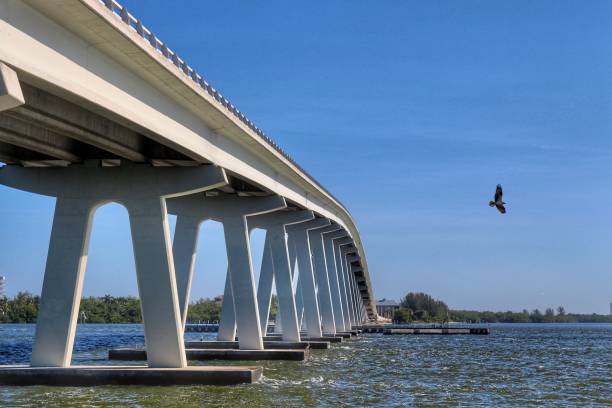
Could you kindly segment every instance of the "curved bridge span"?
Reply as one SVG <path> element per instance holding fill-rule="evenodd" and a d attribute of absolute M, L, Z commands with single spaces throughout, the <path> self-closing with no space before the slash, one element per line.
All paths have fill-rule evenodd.
<path fill-rule="evenodd" d="M 200 224 L 209 218 L 223 223 L 228 259 L 228 267 L 218 340 L 234 341 L 238 332 L 239 349 L 263 350 L 273 285 L 278 295 L 280 317 L 275 324 L 283 340 L 298 342 L 306 336 L 312 339 L 344 333 L 378 318 L 364 249 L 353 218 L 343 204 L 293 160 L 155 34 L 115 0 L 0 0 L 0 160 L 7 165 L 0 169 L 0 184 L 57 198 L 31 365 L 41 367 L 68 367 L 70 362 L 85 270 L 92 215 L 98 206 L 111 201 L 125 205 L 129 214 L 143 316 L 149 367 L 181 368 L 187 366 L 183 338 Z M 254 227 L 267 230 L 259 282 L 254 282 L 249 235 Z M 167 214 L 178 216 L 174 239 L 169 236 Z"/>

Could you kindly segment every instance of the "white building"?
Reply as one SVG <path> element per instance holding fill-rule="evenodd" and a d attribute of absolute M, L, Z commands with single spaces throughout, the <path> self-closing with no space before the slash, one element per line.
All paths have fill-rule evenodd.
<path fill-rule="evenodd" d="M 381 316 L 388 318 L 393 318 L 394 312 L 400 308 L 400 304 L 394 300 L 389 300 L 384 298 L 376 302 L 377 313 Z"/>
<path fill-rule="evenodd" d="M 5 287 L 6 278 L 4 276 L 0 276 L 0 297 L 6 296 Z"/>

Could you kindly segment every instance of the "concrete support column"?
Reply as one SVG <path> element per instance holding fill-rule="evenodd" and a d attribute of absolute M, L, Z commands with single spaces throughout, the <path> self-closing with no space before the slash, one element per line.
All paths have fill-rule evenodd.
<path fill-rule="evenodd" d="M 282 326 L 282 339 L 288 341 L 300 341 L 300 332 L 296 310 L 290 268 L 289 270 L 288 256 L 284 228 L 274 228 L 272 241 L 274 269 L 278 302 L 278 312 L 280 315 L 280 319 Z"/>
<path fill-rule="evenodd" d="M 347 260 L 349 264 L 349 269 L 353 288 L 358 322 L 362 324 L 365 319 L 363 312 L 364 305 L 358 282 L 357 283 L 356 273 L 363 270 L 359 264 L 361 258 L 360 258 L 355 249 L 353 249 L 353 254 L 347 256 Z"/>
<path fill-rule="evenodd" d="M 353 300 L 355 315 L 355 324 L 361 324 L 360 313 L 360 300 L 361 296 L 360 296 L 357 283 L 355 277 L 351 263 L 355 260 L 359 260 L 359 257 L 352 255 L 347 256 L 348 268 L 348 272 L 350 277 L 351 289 L 352 287 Z"/>
<path fill-rule="evenodd" d="M 331 225 L 323 228 L 308 230 L 309 241 L 313 258 L 313 266 L 317 283 L 318 291 L 318 297 L 320 308 L 323 333 L 332 335 L 336 334 L 336 326 L 334 316 L 333 304 L 330 286 L 330 280 L 328 274 L 326 254 L 324 248 L 323 233 L 338 231 L 340 227 L 336 225 Z"/>
<path fill-rule="evenodd" d="M 350 272 L 353 291 L 354 300 L 356 315 L 356 322 L 361 325 L 361 317 L 360 313 L 361 309 L 361 299 L 358 288 L 356 283 L 354 273 Z"/>
<path fill-rule="evenodd" d="M 273 277 L 276 284 L 280 320 L 283 330 L 283 340 L 290 341 L 300 341 L 300 333 L 293 290 L 293 284 L 286 238 L 286 226 L 314 219 L 314 214 L 310 211 L 278 211 L 273 213 L 249 217 L 248 221 L 250 228 L 262 228 L 267 229 L 267 241 L 270 247 L 269 251 L 272 264 Z M 266 286 L 263 290 L 271 292 L 271 287 Z M 268 318 L 267 313 L 265 317 L 266 323 Z"/>
<path fill-rule="evenodd" d="M 307 328 L 307 323 L 304 319 L 304 300 L 303 291 L 299 275 L 298 274 L 295 278 L 297 281 L 295 293 L 296 305 L 296 311 L 298 319 L 298 325 L 301 330 Z M 296 259 L 297 262 L 297 256 Z"/>
<path fill-rule="evenodd" d="M 259 315 L 251 260 L 249 236 L 246 225 L 246 221 L 243 216 L 242 220 L 233 219 L 223 222 L 224 231 L 228 261 L 228 274 L 230 278 L 237 326 L 239 331 L 240 349 L 263 350 L 262 334 L 259 319 Z"/>
<path fill-rule="evenodd" d="M 323 242 L 324 248 L 331 294 L 336 331 L 346 331 L 347 329 L 344 320 L 343 306 L 340 291 L 338 272 L 339 268 L 336 262 L 334 239 L 344 238 L 348 235 L 343 230 L 339 231 L 323 234 Z"/>
<path fill-rule="evenodd" d="M 294 292 L 294 296 L 296 305 L 296 311 L 298 319 L 298 325 L 301 329 L 303 325 L 304 304 L 303 300 L 302 289 L 301 283 L 299 279 L 299 274 L 296 275 L 297 259 L 295 245 L 294 241 L 287 236 L 286 240 L 288 249 L 290 266 L 292 281 L 296 287 Z"/>
<path fill-rule="evenodd" d="M 275 322 L 274 333 L 278 334 L 282 334 L 283 333 L 282 324 L 282 320 L 280 319 L 280 315 L 277 315 L 277 317 L 275 320 Z"/>
<path fill-rule="evenodd" d="M 128 205 L 139 293 L 144 324 L 145 336 L 149 365 L 156 367 L 186 366 L 184 347 L 182 343 L 183 329 L 178 302 L 175 279 L 174 262 L 170 242 L 169 227 L 167 221 L 165 203 L 158 198 L 146 200 L 130 200 Z M 177 348 L 177 339 L 179 343 Z"/>
<path fill-rule="evenodd" d="M 229 267 L 227 269 L 224 290 L 219 326 L 217 337 L 219 341 L 234 341 L 236 337 L 236 327 L 235 312 L 234 299 L 232 291 L 231 274 L 230 276 Z"/>
<path fill-rule="evenodd" d="M 262 257 L 262 263 L 260 268 L 259 281 L 257 287 L 257 301 L 259 306 L 261 330 L 263 335 L 266 335 L 270 312 L 273 284 L 274 286 L 274 275 L 271 243 L 271 235 L 270 231 L 267 231 L 264 245 L 264 249 Z"/>
<path fill-rule="evenodd" d="M 94 203 L 89 200 L 58 198 L 56 204 L 38 315 L 31 365 L 36 366 L 66 367 L 70 365 L 83 282 L 86 266 Z"/>
<path fill-rule="evenodd" d="M 353 323 L 351 319 L 350 306 L 348 299 L 348 293 L 346 284 L 345 259 L 341 250 L 341 246 L 352 243 L 352 238 L 342 238 L 334 241 L 334 250 L 336 258 L 336 262 L 338 273 L 338 280 L 342 302 L 344 321 L 346 330 L 350 330 Z"/>
<path fill-rule="evenodd" d="M 358 306 L 359 320 L 362 324 L 364 320 L 363 315 L 363 299 L 362 299 L 358 284 L 357 283 L 355 279 L 356 296 L 358 301 Z"/>
<path fill-rule="evenodd" d="M 365 322 L 368 318 L 366 310 L 366 304 L 363 298 L 361 291 L 360 282 L 362 280 L 357 278 L 357 274 L 361 275 L 363 270 L 360 265 L 351 265 L 351 271 L 354 277 L 355 281 L 356 292 L 358 300 L 360 314 L 362 322 Z"/>
<path fill-rule="evenodd" d="M 195 267 L 197 242 L 202 220 L 197 217 L 183 216 L 179 215 L 176 220 L 175 233 L 173 243 L 173 253 L 175 265 L 177 288 L 182 325 L 184 330 L 187 317 L 187 311 L 189 303 L 193 272 Z"/>
<path fill-rule="evenodd" d="M 214 188 L 228 184 L 223 170 L 212 166 L 185 168 L 156 168 L 146 165 L 127 164 L 109 168 L 100 167 L 98 162 L 92 161 L 83 166 L 78 165 L 49 169 L 8 166 L 0 169 L 0 184 L 40 194 L 57 197 L 56 208 L 40 305 L 31 363 L 34 366 L 65 367 L 70 365 L 77 317 L 86 265 L 92 214 L 97 207 L 107 202 L 118 202 L 128 208 L 144 325 L 149 367 L 185 367 L 186 363 L 172 252 L 167 221 L 166 198 Z"/>
<path fill-rule="evenodd" d="M 217 220 L 223 224 L 228 262 L 228 270 L 222 308 L 222 314 L 218 336 L 219 340 L 234 340 L 237 329 L 240 349 L 263 350 L 262 332 L 259 309 L 256 294 L 250 249 L 250 239 L 246 216 L 262 214 L 285 208 L 286 203 L 283 198 L 278 196 L 262 197 L 242 197 L 235 195 L 226 195 L 207 197 L 201 193 L 169 200 L 168 205 L 170 213 L 204 220 L 209 219 Z"/>
<path fill-rule="evenodd" d="M 358 261 L 361 259 L 357 255 L 356 248 L 352 246 L 346 246 L 346 253 L 347 273 L 353 307 L 354 324 L 359 324 L 359 312 L 358 293 L 354 275 L 352 263 Z"/>
<path fill-rule="evenodd" d="M 287 228 L 289 239 L 294 241 L 298 264 L 300 281 L 302 288 L 302 293 L 304 305 L 304 312 L 307 328 L 307 332 L 310 337 L 321 337 L 322 334 L 319 307 L 316 291 L 316 285 L 313 270 L 310 247 L 308 236 L 308 230 L 325 226 L 330 224 L 329 220 L 323 219 L 317 219 L 308 222 L 292 225 Z"/>
<path fill-rule="evenodd" d="M 349 313 L 351 324 L 351 329 L 356 323 L 356 316 L 355 311 L 354 296 L 352 287 L 352 283 L 350 277 L 350 268 L 349 263 L 347 259 L 348 246 L 344 245 L 345 246 L 341 246 L 341 252 L 343 264 L 345 285 L 347 297 L 347 301 L 349 306 Z"/>

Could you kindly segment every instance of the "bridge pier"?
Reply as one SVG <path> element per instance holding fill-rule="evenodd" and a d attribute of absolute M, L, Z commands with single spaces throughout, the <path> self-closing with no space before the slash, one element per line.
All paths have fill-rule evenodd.
<path fill-rule="evenodd" d="M 257 287 L 257 300 L 259 307 L 262 336 L 266 336 L 271 305 L 273 284 L 275 284 L 271 244 L 270 245 L 271 237 L 270 231 L 266 231 L 263 254 L 260 268 L 259 279 Z"/>
<path fill-rule="evenodd" d="M 290 239 L 289 234 L 287 234 L 287 242 L 289 257 L 292 282 L 296 282 L 296 288 L 294 294 L 295 301 L 296 305 L 296 310 L 298 321 L 298 327 L 302 330 L 305 325 L 303 320 L 304 312 L 304 305 L 303 298 L 301 281 L 298 274 L 296 277 L 297 257 L 296 248 L 294 244 L 293 240 Z"/>
<path fill-rule="evenodd" d="M 314 301 L 306 307 L 315 312 L 316 320 L 312 318 L 314 329 L 308 329 L 308 324 L 306 324 L 308 335 L 317 338 L 321 337 L 320 319 L 317 309 L 314 276 L 312 276 L 312 289 L 307 292 L 299 278 L 308 279 L 308 264 L 310 260 L 310 251 L 308 247 L 308 241 L 304 240 L 297 245 L 293 238 L 296 232 L 306 234 L 311 229 L 329 225 L 329 221 L 324 219 L 311 219 L 315 216 L 308 210 L 295 213 L 287 212 L 277 212 L 248 218 L 249 228 L 262 228 L 267 229 L 266 244 L 271 246 L 267 255 L 265 247 L 258 291 L 258 300 L 260 308 L 268 306 L 271 293 L 273 279 L 277 284 L 277 294 L 279 298 L 279 311 L 280 317 L 277 321 L 276 332 L 283 334 L 283 339 L 290 340 L 299 338 L 299 331 L 302 325 L 302 318 L 306 296 Z M 294 296 L 292 285 L 294 274 L 293 268 L 297 259 L 299 263 L 299 247 L 306 248 L 308 256 L 302 257 L 302 268 L 307 272 L 298 276 L 297 290 Z M 267 321 L 268 310 L 263 311 L 260 309 L 260 320 Z M 222 325 L 232 321 L 230 315 L 223 314 L 222 319 Z M 264 267 L 268 262 L 266 257 L 270 256 L 273 264 L 270 270 Z M 285 254 L 288 248 L 289 254 L 284 275 L 278 274 L 285 269 Z M 224 298 L 230 299 L 232 294 L 226 291 Z M 285 237 L 285 231 L 289 231 L 289 243 Z M 275 238 L 278 247 L 274 248 Z M 289 316 L 284 315 L 288 309 Z M 295 313 L 296 321 L 292 321 Z M 309 261 L 305 264 L 304 259 Z M 287 279 L 284 283 L 282 279 Z M 291 325 L 287 329 L 287 324 Z M 312 265 L 310 269 L 312 274 Z"/>
<path fill-rule="evenodd" d="M 235 339 L 236 327 L 240 333 L 239 349 L 252 350 L 263 350 L 262 335 L 251 260 L 249 234 L 246 217 L 274 211 L 287 207 L 284 199 L 278 196 L 260 197 L 242 197 L 231 195 L 209 197 L 199 194 L 168 200 L 168 210 L 179 217 L 189 217 L 199 219 L 200 223 L 210 218 L 219 221 L 223 224 L 228 262 L 228 270 L 218 339 L 229 341 Z M 177 271 L 177 280 L 181 281 L 182 291 L 179 295 L 185 307 L 184 312 L 185 316 L 189 299 L 190 285 L 193 273 L 193 256 L 188 248 L 195 248 L 193 229 L 188 229 L 185 234 L 191 237 L 191 241 L 185 238 L 180 240 L 186 248 L 176 248 L 178 253 L 184 254 L 184 258 L 180 263 L 181 269 Z"/>
<path fill-rule="evenodd" d="M 313 258 L 313 267 L 315 272 L 318 289 L 318 296 L 320 308 L 322 329 L 324 334 L 329 335 L 335 335 L 336 329 L 330 284 L 327 265 L 326 256 L 330 256 L 325 253 L 323 238 L 324 233 L 337 231 L 341 228 L 336 225 L 330 225 L 321 228 L 309 230 L 308 234 L 310 246 Z"/>
<path fill-rule="evenodd" d="M 233 341 L 236 337 L 236 318 L 235 305 L 233 297 L 232 285 L 230 272 L 228 266 L 227 270 L 220 316 L 219 327 L 217 338 L 220 341 Z M 262 336 L 265 333 L 261 332 Z"/>
<path fill-rule="evenodd" d="M 356 250 L 353 246 L 349 253 L 347 250 L 347 266 L 349 279 L 351 286 L 351 291 L 353 299 L 355 316 L 355 324 L 360 325 L 362 321 L 361 312 L 361 297 L 358 290 L 358 286 L 356 282 L 354 273 L 352 263 L 360 260 L 359 256 L 356 254 Z"/>
<path fill-rule="evenodd" d="M 354 294 L 352 283 L 349 261 L 347 255 L 352 251 L 351 246 L 353 242 L 352 239 L 349 244 L 341 246 L 341 252 L 343 264 L 345 284 L 347 296 L 347 300 L 349 305 L 349 312 L 351 323 L 351 328 L 357 324 L 356 309 Z"/>
<path fill-rule="evenodd" d="M 347 237 L 348 235 L 342 228 L 341 230 L 327 233 L 323 233 L 323 242 L 330 286 L 330 292 L 331 294 L 336 331 L 346 331 L 346 326 L 344 320 L 343 304 L 340 289 L 337 259 L 335 255 L 335 249 L 334 240 Z"/>
<path fill-rule="evenodd" d="M 347 280 L 345 269 L 346 258 L 343 255 L 342 246 L 353 242 L 352 238 L 348 237 L 334 240 L 334 253 L 336 258 L 336 262 L 338 275 L 338 279 L 343 308 L 344 321 L 345 331 L 350 331 L 353 324 L 351 313 L 351 306 L 349 302 L 346 280 Z"/>
<path fill-rule="evenodd" d="M 319 307 L 316 291 L 316 285 L 313 270 L 312 257 L 308 234 L 308 230 L 324 227 L 330 225 L 330 221 L 326 219 L 316 219 L 307 222 L 291 225 L 287 227 L 289 239 L 293 244 L 295 248 L 297 259 L 303 300 L 304 314 L 306 321 L 306 330 L 309 337 L 321 337 L 322 335 Z"/>
<path fill-rule="evenodd" d="M 172 253 L 170 246 L 166 207 L 166 198 L 219 187 L 228 183 L 224 171 L 212 166 L 185 168 L 157 168 L 146 165 L 126 165 L 118 167 L 96 167 L 97 162 L 91 162 L 84 166 L 77 165 L 48 169 L 7 166 L 0 169 L 0 184 L 40 194 L 56 197 L 56 206 L 38 315 L 31 365 L 35 367 L 70 367 L 78 313 L 87 261 L 87 257 L 93 213 L 97 207 L 108 202 L 117 202 L 125 206 L 129 214 L 139 291 L 141 300 L 146 342 L 149 350 L 148 361 L 149 367 L 181 368 L 186 366 Z"/>
<path fill-rule="evenodd" d="M 270 248 L 264 248 L 264 253 L 268 250 L 271 262 L 272 280 L 268 271 L 264 270 L 265 260 L 262 260 L 262 267 L 258 289 L 258 300 L 261 300 L 260 307 L 262 326 L 266 327 L 269 315 L 269 309 L 273 280 L 276 285 L 280 318 L 278 321 L 282 321 L 283 330 L 282 335 L 283 340 L 297 342 L 301 341 L 293 291 L 292 277 L 289 262 L 286 233 L 286 227 L 314 219 L 314 215 L 311 211 L 277 212 L 248 218 L 248 223 L 250 228 L 262 228 L 267 230 L 266 239 L 266 244 Z M 266 329 L 262 328 L 263 333 Z"/>

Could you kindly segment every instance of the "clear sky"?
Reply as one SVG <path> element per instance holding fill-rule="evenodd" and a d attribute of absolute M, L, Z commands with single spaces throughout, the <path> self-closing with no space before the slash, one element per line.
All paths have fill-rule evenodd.
<path fill-rule="evenodd" d="M 122 0 L 129 10 L 172 47 L 332 192 L 349 208 L 361 232 L 377 298 L 399 298 L 409 291 L 424 291 L 447 302 L 452 308 L 514 310 L 564 306 L 568 311 L 608 313 L 612 294 L 612 27 L 612 1 L 466 1 L 462 2 L 404 1 L 229 2 Z M 0 187 L 0 274 L 6 275 L 9 295 L 21 290 L 40 292 L 54 200 Z M 137 291 L 126 211 L 115 204 L 100 208 L 94 222 L 85 295 L 135 295 Z M 208 223 L 202 231 L 193 298 L 221 294 L 225 272 L 224 247 L 220 226 Z M 504 186 L 508 212 L 504 217 L 487 205 L 498 182 Z M 253 239 L 255 263 L 258 269 L 263 234 L 259 231 Z"/>

